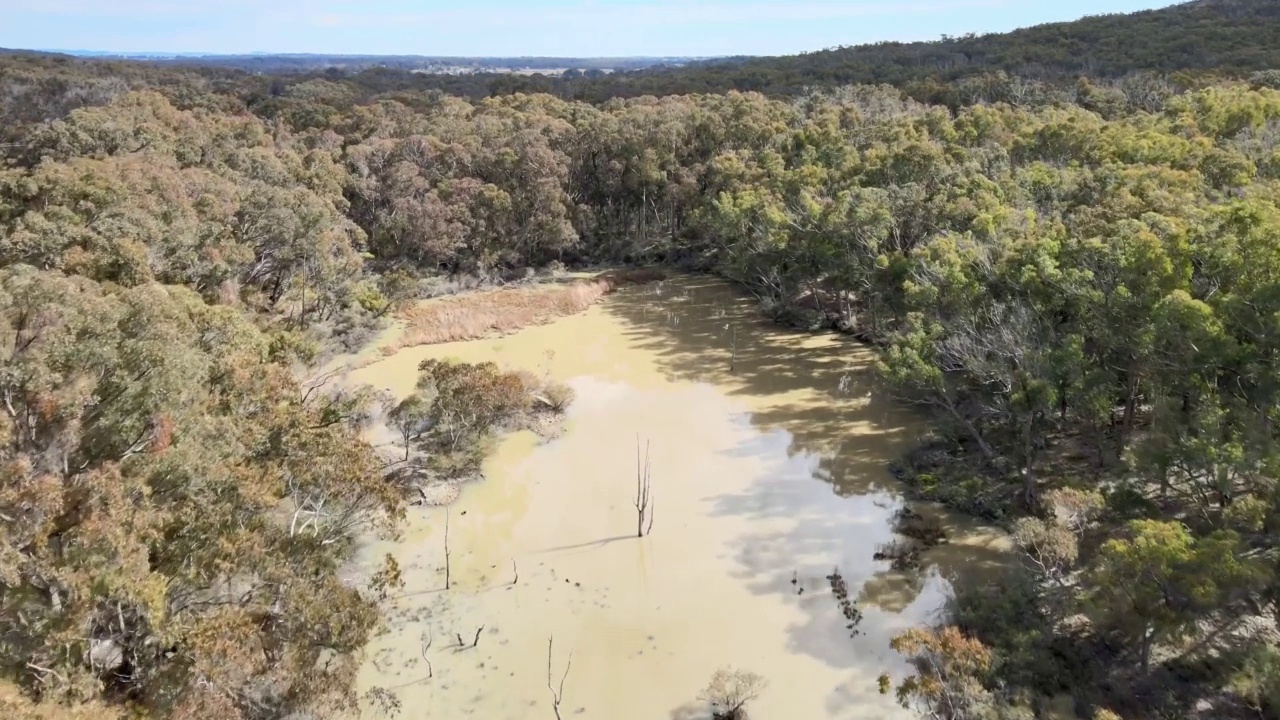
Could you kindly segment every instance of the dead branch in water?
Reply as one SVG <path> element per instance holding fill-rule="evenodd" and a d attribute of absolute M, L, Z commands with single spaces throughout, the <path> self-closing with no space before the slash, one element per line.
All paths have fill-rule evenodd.
<path fill-rule="evenodd" d="M 637 511 L 637 537 L 642 538 L 651 530 L 653 521 L 653 507 L 651 491 L 651 469 L 649 453 L 649 445 L 646 440 L 642 457 L 638 436 L 637 439 L 636 490 L 636 496 L 633 504 Z"/>
<path fill-rule="evenodd" d="M 429 658 L 428 653 L 433 643 L 433 636 L 429 627 L 420 640 L 420 655 L 425 664 L 428 671 L 427 676 L 389 688 L 374 688 L 370 690 L 366 697 L 382 708 L 385 714 L 392 715 L 398 713 L 400 702 L 390 691 L 405 688 L 433 679 L 434 673 L 433 665 Z M 396 712 L 389 712 L 392 705 Z"/>
<path fill-rule="evenodd" d="M 446 506 L 446 519 L 444 537 L 444 551 L 446 579 L 446 590 L 450 590 L 451 580 L 450 555 L 449 538 L 449 531 L 450 509 Z"/>
<path fill-rule="evenodd" d="M 428 672 L 427 678 L 430 679 L 433 677 L 433 667 L 431 662 L 428 657 L 427 653 L 431 646 L 433 639 L 429 627 L 428 630 L 425 641 L 421 644 L 420 651 L 421 656 L 427 666 Z"/>
<path fill-rule="evenodd" d="M 552 661 L 553 635 L 550 635 L 548 643 L 547 680 L 548 689 L 551 693 L 553 700 L 553 711 L 557 720 L 561 720 L 559 708 L 564 696 L 564 686 L 571 667 L 572 657 L 572 651 L 569 653 L 563 674 L 559 683 L 558 689 L 553 685 L 552 672 Z"/>
<path fill-rule="evenodd" d="M 472 644 L 468 646 L 460 632 L 455 631 L 455 636 L 457 643 L 457 647 L 460 649 L 467 649 L 477 647 L 481 634 L 486 627 L 482 624 L 475 632 Z"/>
<path fill-rule="evenodd" d="M 737 340 L 737 330 L 736 325 L 731 325 L 731 347 L 730 370 L 731 373 L 736 372 Z"/>
<path fill-rule="evenodd" d="M 856 637 L 860 632 L 857 628 L 863 617 L 861 612 L 857 607 L 854 600 L 850 598 L 847 584 L 837 566 L 827 578 L 846 622 L 846 629 L 850 631 L 850 637 Z"/>

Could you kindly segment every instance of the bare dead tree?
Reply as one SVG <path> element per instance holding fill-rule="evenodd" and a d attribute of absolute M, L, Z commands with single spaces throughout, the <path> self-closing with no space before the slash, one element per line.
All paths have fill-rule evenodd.
<path fill-rule="evenodd" d="M 707 702 L 710 707 L 712 717 L 716 720 L 746 720 L 745 706 L 760 695 L 767 685 L 767 681 L 764 677 L 752 672 L 725 667 L 717 670 L 708 686 L 699 693 L 699 698 Z"/>
<path fill-rule="evenodd" d="M 552 661 L 553 635 L 550 635 L 548 643 L 547 680 L 548 689 L 551 693 L 553 700 L 553 711 L 557 720 L 561 720 L 561 716 L 559 708 L 564 696 L 564 686 L 571 667 L 572 657 L 572 651 L 570 651 L 562 676 L 559 682 L 558 688 L 553 684 L 552 669 Z"/>
<path fill-rule="evenodd" d="M 515 560 L 513 558 L 512 560 L 513 578 L 512 585 L 518 584 L 519 578 L 518 568 Z"/>
<path fill-rule="evenodd" d="M 653 520 L 653 505 L 651 491 L 651 468 L 648 443 L 646 441 L 642 457 L 638 436 L 637 438 L 636 491 L 636 496 L 633 504 L 637 511 L 637 537 L 642 538 L 651 531 Z"/>
<path fill-rule="evenodd" d="M 461 649 L 475 648 L 478 644 L 481 634 L 486 627 L 482 624 L 475 632 L 471 645 L 467 645 L 461 633 L 455 631 L 455 636 L 457 643 L 457 647 Z"/>
<path fill-rule="evenodd" d="M 450 590 L 451 580 L 450 553 L 449 538 L 449 524 L 451 511 L 449 507 L 446 507 L 446 519 L 444 537 L 444 551 L 446 579 L 446 590 Z"/>

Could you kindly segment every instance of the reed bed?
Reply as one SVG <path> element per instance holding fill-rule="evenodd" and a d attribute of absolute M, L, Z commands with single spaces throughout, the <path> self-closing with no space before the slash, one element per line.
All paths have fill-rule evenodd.
<path fill-rule="evenodd" d="M 558 318 L 582 312 L 615 290 L 626 285 L 647 283 L 666 278 L 661 269 L 639 268 L 605 273 L 597 277 L 564 284 L 510 287 L 469 293 L 422 302 L 402 312 L 400 316 L 406 323 L 406 330 L 401 338 L 384 349 L 384 354 L 389 355 L 408 347 L 479 339 L 514 332 L 526 327 L 547 323 Z"/>

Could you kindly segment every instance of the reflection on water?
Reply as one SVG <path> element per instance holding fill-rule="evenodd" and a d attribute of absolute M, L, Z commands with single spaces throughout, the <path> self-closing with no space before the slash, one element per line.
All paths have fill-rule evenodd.
<path fill-rule="evenodd" d="M 875 394 L 868 350 L 841 338 L 788 333 L 761 322 L 750 304 L 719 282 L 688 277 L 657 286 L 626 289 L 581 315 L 499 340 L 410 349 L 353 373 L 352 379 L 407 394 L 421 358 L 448 356 L 546 372 L 572 383 L 577 393 L 565 436 L 544 445 L 528 434 L 508 438 L 486 465 L 487 480 L 467 488 L 450 512 L 452 590 L 443 589 L 443 509 L 415 518 L 399 543 L 371 542 L 368 555 L 396 554 L 406 571 L 406 593 L 395 601 L 390 632 L 374 643 L 360 684 L 394 688 L 410 717 L 553 718 L 546 675 L 548 637 L 555 636 L 557 674 L 573 650 L 562 715 L 618 719 L 703 717 L 694 697 L 717 667 L 730 664 L 761 673 L 772 683 L 753 706 L 755 718 L 869 718 L 902 716 L 903 712 L 876 691 L 876 676 L 905 670 L 888 645 L 891 635 L 937 616 L 955 580 L 980 581 L 1006 560 L 1000 534 L 947 517 L 953 542 L 927 554 L 925 571 L 896 573 L 871 555 L 893 536 L 889 523 L 900 502 L 884 466 L 913 442 L 922 428 L 918 420 Z M 634 476 L 637 439 L 651 443 L 655 521 L 651 537 L 635 539 Z M 825 577 L 838 565 L 864 614 L 859 636 L 851 640 Z M 433 677 L 427 681 L 420 639 L 430 633 Z M 458 634 L 469 640 L 483 626 L 478 647 L 458 648 Z"/>

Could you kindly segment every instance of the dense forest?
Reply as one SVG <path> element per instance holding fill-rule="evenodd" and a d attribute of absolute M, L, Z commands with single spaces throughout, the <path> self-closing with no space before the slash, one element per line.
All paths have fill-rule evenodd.
<path fill-rule="evenodd" d="M 762 310 L 793 326 L 843 329 L 879 347 L 884 387 L 935 417 L 937 436 L 894 469 L 914 493 L 1006 524 L 1025 553 L 1025 567 L 995 588 L 960 594 L 947 627 L 914 629 L 894 642 L 918 668 L 897 690 L 903 701 L 941 718 L 1032 717 L 1040 697 L 1070 693 L 1085 718 L 1280 717 L 1280 443 L 1280 90 L 1259 59 L 1251 80 L 1190 84 L 1154 74 L 1053 83 L 1000 73 L 937 81 L 963 102 L 928 105 L 889 85 L 836 86 L 785 99 L 735 92 L 579 102 L 541 93 L 469 99 L 399 88 L 382 95 L 346 78 L 274 78 L 29 56 L 0 59 L 0 600 L 0 707 L 15 718 L 317 718 L 352 707 L 359 651 L 379 623 L 378 592 L 339 577 L 357 535 L 372 525 L 395 525 L 406 499 L 359 433 L 374 410 L 371 398 L 306 380 L 324 354 L 360 346 L 391 313 L 450 278 L 511 279 L 553 265 L 662 263 L 722 275 L 760 297 Z M 1185 14 L 1237 4 L 1186 5 Z"/>

